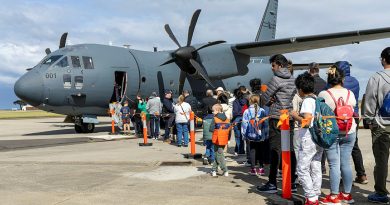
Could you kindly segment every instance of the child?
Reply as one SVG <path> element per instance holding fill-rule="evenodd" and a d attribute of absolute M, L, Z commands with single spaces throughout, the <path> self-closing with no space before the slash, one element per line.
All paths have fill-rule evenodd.
<path fill-rule="evenodd" d="M 252 175 L 264 175 L 264 168 L 263 160 L 261 160 L 261 142 L 264 141 L 262 130 L 264 129 L 264 123 L 260 123 L 260 121 L 265 115 L 265 110 L 259 106 L 260 102 L 260 95 L 252 95 L 249 99 L 249 103 L 250 105 L 248 109 L 244 111 L 242 120 L 241 131 L 242 135 L 245 139 L 249 141 L 250 152 L 251 168 L 249 173 Z M 259 161 L 259 168 L 256 170 L 255 166 L 257 161 Z"/>
<path fill-rule="evenodd" d="M 210 127 L 212 120 L 213 122 L 214 115 L 212 114 L 207 114 L 203 119 L 203 140 L 204 144 L 206 147 L 205 155 L 204 156 L 203 163 L 204 165 L 211 164 L 213 163 L 215 158 L 214 149 L 212 141 L 212 138 L 213 132 L 210 132 Z"/>
<path fill-rule="evenodd" d="M 228 144 L 228 140 L 230 131 L 230 121 L 227 117 L 222 111 L 223 110 L 221 104 L 215 104 L 212 108 L 214 117 L 212 121 L 211 122 L 209 131 L 213 133 L 212 137 L 212 141 L 214 145 L 215 157 L 214 163 L 213 163 L 211 175 L 215 178 L 218 165 L 223 171 L 223 176 L 228 176 L 228 171 L 225 160 L 224 151 L 225 146 Z"/>
<path fill-rule="evenodd" d="M 299 128 L 299 139 L 300 137 L 298 156 L 299 160 L 297 166 L 297 173 L 305 194 L 306 200 L 305 205 L 315 205 L 319 204 L 318 197 L 321 193 L 322 172 L 321 169 L 321 161 L 323 149 L 313 142 L 312 137 L 308 128 L 313 125 L 313 121 L 315 113 L 315 109 L 316 105 L 314 91 L 314 78 L 309 73 L 305 72 L 296 78 L 295 82 L 299 95 L 303 100 L 299 113 L 292 111 L 291 116 L 304 127 Z M 308 121 L 308 126 L 301 122 Z"/>
<path fill-rule="evenodd" d="M 124 128 L 123 132 L 126 136 L 126 134 L 130 134 L 130 108 L 128 106 L 128 101 L 126 101 L 124 105 L 120 110 L 121 116 L 123 122 L 123 126 Z"/>

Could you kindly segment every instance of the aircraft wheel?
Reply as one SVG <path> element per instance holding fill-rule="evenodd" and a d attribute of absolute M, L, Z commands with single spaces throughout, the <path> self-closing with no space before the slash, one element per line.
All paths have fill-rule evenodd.
<path fill-rule="evenodd" d="M 92 123 L 83 123 L 82 126 L 83 133 L 92 133 L 94 131 L 95 125 Z"/>
<path fill-rule="evenodd" d="M 75 129 L 76 133 L 83 133 L 83 130 L 82 126 L 78 125 L 75 124 Z"/>

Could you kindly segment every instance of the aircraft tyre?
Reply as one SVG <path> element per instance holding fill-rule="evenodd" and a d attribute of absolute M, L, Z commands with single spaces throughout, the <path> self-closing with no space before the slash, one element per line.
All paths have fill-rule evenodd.
<path fill-rule="evenodd" d="M 84 133 L 93 133 L 95 126 L 93 123 L 82 123 L 82 127 L 81 125 L 83 132 Z"/>

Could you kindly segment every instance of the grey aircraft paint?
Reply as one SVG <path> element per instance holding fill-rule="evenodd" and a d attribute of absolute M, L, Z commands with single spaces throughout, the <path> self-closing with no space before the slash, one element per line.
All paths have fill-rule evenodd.
<path fill-rule="evenodd" d="M 195 12 L 190 25 L 187 45 L 174 51 L 149 52 L 105 45 L 89 44 L 84 44 L 65 46 L 66 34 L 61 39 L 60 49 L 53 52 L 46 50 L 47 56 L 39 63 L 20 78 L 15 84 L 14 90 L 17 96 L 34 106 L 47 111 L 75 117 L 75 131 L 92 132 L 94 126 L 84 127 L 97 121 L 95 117 L 107 115 L 108 105 L 111 101 L 117 101 L 116 96 L 124 96 L 134 100 L 137 93 L 141 93 L 144 97 L 148 97 L 152 92 L 159 91 L 161 96 L 164 89 L 173 89 L 174 97 L 178 97 L 180 89 L 190 90 L 199 102 L 204 96 L 206 89 L 215 88 L 220 86 L 231 91 L 241 85 L 249 87 L 249 80 L 255 78 L 261 78 L 263 84 L 267 84 L 273 75 L 269 63 L 269 56 L 278 53 L 286 53 L 347 44 L 390 37 L 390 28 L 386 28 L 312 36 L 281 39 L 275 39 L 278 0 L 269 0 L 257 35 L 254 42 L 235 44 L 226 44 L 221 41 L 191 46 L 192 33 L 201 10 Z M 168 25 L 164 26 L 172 40 L 180 47 Z M 185 76 L 184 87 L 179 88 L 179 80 L 181 72 Z M 186 57 L 191 57 L 191 65 Z M 211 80 L 212 85 L 206 82 L 207 79 Z M 124 101 L 126 97 L 118 100 Z M 116 93 L 114 88 L 118 88 Z"/>

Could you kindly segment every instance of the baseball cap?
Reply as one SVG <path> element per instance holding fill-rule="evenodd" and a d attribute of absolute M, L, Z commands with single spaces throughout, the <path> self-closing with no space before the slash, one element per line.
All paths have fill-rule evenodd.
<path fill-rule="evenodd" d="M 215 90 L 218 91 L 222 91 L 223 93 L 224 89 L 221 87 L 219 87 Z"/>

